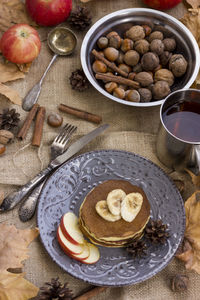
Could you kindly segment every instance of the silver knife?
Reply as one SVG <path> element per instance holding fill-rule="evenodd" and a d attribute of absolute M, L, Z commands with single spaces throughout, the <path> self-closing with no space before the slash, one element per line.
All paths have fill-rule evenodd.
<path fill-rule="evenodd" d="M 0 212 L 2 212 L 7 211 L 12 209 L 26 196 L 41 182 L 45 179 L 47 175 L 51 173 L 54 169 L 61 165 L 66 161 L 69 159 L 85 146 L 87 144 L 106 129 L 110 126 L 108 124 L 104 124 L 87 134 L 82 137 L 72 144 L 67 150 L 67 151 L 62 154 L 58 156 L 49 164 L 47 168 L 43 169 L 39 174 L 26 184 L 23 186 L 17 191 L 7 196 L 4 200 L 0 206 Z"/>

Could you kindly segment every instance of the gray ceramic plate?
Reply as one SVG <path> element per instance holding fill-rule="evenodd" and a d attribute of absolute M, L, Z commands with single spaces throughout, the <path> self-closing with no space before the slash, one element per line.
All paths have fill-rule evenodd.
<path fill-rule="evenodd" d="M 113 286 L 120 286 L 134 284 L 145 280 L 151 277 L 163 269 L 167 265 L 174 255 L 183 237 L 185 226 L 185 217 L 183 200 L 174 184 L 170 179 L 160 168 L 150 161 L 144 158 L 129 152 L 110 150 L 104 150 L 86 153 L 75 158 L 67 162 L 54 173 L 49 179 L 42 190 L 38 207 L 38 213 L 37 218 L 41 239 L 44 246 L 51 257 L 60 267 L 73 276 L 94 285 Z M 149 199 L 151 206 L 151 214 L 154 219 L 162 218 L 164 224 L 168 224 L 170 236 L 164 245 L 158 246 L 148 245 L 147 256 L 141 259 L 134 259 L 126 252 L 124 248 L 113 248 L 99 247 L 101 255 L 100 261 L 93 265 L 86 265 L 69 258 L 59 247 L 56 237 L 56 229 L 59 224 L 61 216 L 68 211 L 72 211 L 78 216 L 79 208 L 85 196 L 91 189 L 104 181 L 111 179 L 120 179 L 127 180 L 143 189 Z"/>

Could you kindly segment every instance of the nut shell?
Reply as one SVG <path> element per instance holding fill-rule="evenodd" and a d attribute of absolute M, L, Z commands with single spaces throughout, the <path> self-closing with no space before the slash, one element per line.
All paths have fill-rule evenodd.
<path fill-rule="evenodd" d="M 173 73 L 175 77 L 180 77 L 184 75 L 187 69 L 187 68 L 188 63 L 187 62 L 183 56 L 184 55 L 178 54 L 173 54 L 169 62 L 169 68 Z"/>
<path fill-rule="evenodd" d="M 135 76 L 134 80 L 140 83 L 142 87 L 146 87 L 153 83 L 153 77 L 147 72 L 139 72 L 141 73 L 137 73 Z"/>
<path fill-rule="evenodd" d="M 154 76 L 154 80 L 157 81 L 163 81 L 163 80 L 168 82 L 169 86 L 172 86 L 174 82 L 174 76 L 172 72 L 170 70 L 166 69 L 161 69 L 157 71 L 156 71 Z"/>
<path fill-rule="evenodd" d="M 0 145 L 0 155 L 2 155 L 6 150 L 6 149 L 5 145 L 1 144 Z"/>
<path fill-rule="evenodd" d="M 146 53 L 142 56 L 141 63 L 143 70 L 148 71 L 152 71 L 158 67 L 159 63 L 159 59 L 158 55 L 152 52 L 148 52 Z"/>
<path fill-rule="evenodd" d="M 164 47 L 166 52 L 167 51 L 172 52 L 174 51 L 176 47 L 176 43 L 175 39 L 171 38 L 165 38 L 163 41 Z"/>
<path fill-rule="evenodd" d="M 119 51 L 113 47 L 108 47 L 104 49 L 104 54 L 107 59 L 111 61 L 115 61 L 118 57 L 119 55 Z"/>
<path fill-rule="evenodd" d="M 149 89 L 145 88 L 142 88 L 138 89 L 138 91 L 140 95 L 140 102 L 150 102 L 152 99 L 152 93 Z"/>
<path fill-rule="evenodd" d="M 47 122 L 50 126 L 54 127 L 58 127 L 62 125 L 63 119 L 61 115 L 57 113 L 50 113 L 47 118 Z"/>
<path fill-rule="evenodd" d="M 6 145 L 8 143 L 14 138 L 14 134 L 11 132 L 7 130 L 2 129 L 1 131 L 0 129 L 0 144 Z"/>
<path fill-rule="evenodd" d="M 121 45 L 121 49 L 124 53 L 128 51 L 133 49 L 134 43 L 131 39 L 126 38 L 126 39 L 123 40 Z"/>
<path fill-rule="evenodd" d="M 130 50 L 126 52 L 124 56 L 124 60 L 126 64 L 130 66 L 134 66 L 137 65 L 140 59 L 140 56 L 137 51 L 133 50 Z"/>
<path fill-rule="evenodd" d="M 145 37 L 145 31 L 143 27 L 139 25 L 134 25 L 136 26 L 132 26 L 126 33 L 126 36 L 132 40 L 135 41 L 142 39 L 146 38 Z"/>
<path fill-rule="evenodd" d="M 148 41 L 144 39 L 143 39 L 136 41 L 134 47 L 135 49 L 138 53 L 143 55 L 145 53 L 149 51 L 149 46 L 150 46 Z"/>
<path fill-rule="evenodd" d="M 96 73 L 106 73 L 107 71 L 107 67 L 103 62 L 99 60 L 95 60 L 92 66 L 93 71 Z"/>
<path fill-rule="evenodd" d="M 126 91 L 126 95 L 125 99 L 132 102 L 140 102 L 140 95 L 138 91 L 136 90 L 128 90 Z"/>
<path fill-rule="evenodd" d="M 97 42 L 98 47 L 101 49 L 103 49 L 107 47 L 108 45 L 108 38 L 106 37 L 100 37 Z"/>
<path fill-rule="evenodd" d="M 164 36 L 162 32 L 158 31 L 155 31 L 151 33 L 148 38 L 149 40 L 149 42 L 151 42 L 155 39 L 163 40 Z"/>
<path fill-rule="evenodd" d="M 152 91 L 154 99 L 159 100 L 160 100 L 166 97 L 171 91 L 169 85 L 166 81 L 157 81 L 154 85 L 152 89 Z"/>
<path fill-rule="evenodd" d="M 158 39 L 154 39 L 151 43 L 150 46 L 150 50 L 158 55 L 161 55 L 164 51 L 164 45 L 162 41 Z"/>

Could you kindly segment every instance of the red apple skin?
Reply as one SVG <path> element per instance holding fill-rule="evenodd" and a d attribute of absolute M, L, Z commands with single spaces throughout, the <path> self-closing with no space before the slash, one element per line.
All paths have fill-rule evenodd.
<path fill-rule="evenodd" d="M 34 21 L 38 24 L 44 26 L 53 26 L 58 24 L 61 23 L 66 20 L 70 13 L 72 8 L 72 0 L 26 0 L 25 5 L 26 3 L 26 8 L 29 14 Z"/>
<path fill-rule="evenodd" d="M 162 10 L 167 10 L 172 8 L 181 2 L 183 1 L 181 0 L 143 0 L 144 3 L 150 7 L 155 9 Z"/>
<path fill-rule="evenodd" d="M 8 60 L 14 63 L 20 64 L 29 63 L 33 61 L 39 54 L 41 47 L 41 42 L 38 34 L 36 30 L 32 27 L 26 24 L 18 24 L 9 28 L 3 35 L 0 41 L 0 48 L 4 57 Z"/>
<path fill-rule="evenodd" d="M 60 236 L 59 232 L 59 228 L 60 228 L 61 232 L 62 232 L 61 228 L 59 227 L 58 227 L 57 232 L 57 239 L 61 247 L 65 253 L 72 257 L 74 255 L 76 255 L 80 253 L 76 253 L 70 250 L 63 242 Z M 70 243 L 69 240 L 68 242 Z M 80 252 L 81 254 L 81 251 Z"/>
<path fill-rule="evenodd" d="M 61 219 L 60 226 L 63 233 L 66 238 L 72 243 L 76 245 L 80 245 L 81 244 L 74 239 L 73 238 L 68 232 L 66 228 L 65 229 L 64 220 L 64 214 Z"/>

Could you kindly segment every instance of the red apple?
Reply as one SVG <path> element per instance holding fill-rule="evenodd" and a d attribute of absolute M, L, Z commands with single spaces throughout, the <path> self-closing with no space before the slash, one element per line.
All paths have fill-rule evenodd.
<path fill-rule="evenodd" d="M 89 264 L 93 264 L 97 262 L 100 258 L 100 253 L 98 247 L 90 243 L 87 243 L 89 247 L 89 251 L 90 253 L 88 257 L 88 258 L 82 260 L 82 263 Z"/>
<path fill-rule="evenodd" d="M 78 219 L 76 215 L 70 212 L 64 214 L 61 220 L 60 226 L 63 233 L 66 238 L 72 243 L 76 245 L 83 244 L 84 242 L 84 238 L 82 233 L 78 225 Z"/>
<path fill-rule="evenodd" d="M 6 59 L 14 63 L 20 64 L 29 63 L 33 61 L 39 54 L 41 48 L 41 44 L 39 36 L 36 30 L 30 26 L 26 24 L 18 24 L 9 28 L 3 35 L 0 41 L 0 48 L 2 52 L 2 53 Z"/>
<path fill-rule="evenodd" d="M 72 0 L 26 0 L 26 8 L 28 12 L 34 21 L 40 25 L 45 26 L 51 26 L 56 25 L 66 20 L 70 13 L 72 8 Z"/>
<path fill-rule="evenodd" d="M 150 7 L 156 9 L 161 10 L 165 10 L 173 8 L 175 6 L 181 2 L 183 1 L 181 0 L 143 0 L 144 3 Z"/>
<path fill-rule="evenodd" d="M 89 257 L 90 253 L 90 247 L 89 247 L 87 242 L 86 242 L 83 247 L 83 252 L 79 254 L 75 255 L 75 254 L 72 255 L 72 259 L 73 258 L 81 262 L 85 262 L 83 261 L 85 260 Z"/>
<path fill-rule="evenodd" d="M 71 256 L 75 255 L 80 254 L 82 253 L 84 248 L 84 244 L 79 245 L 75 245 L 66 239 L 66 238 L 63 233 L 60 227 L 60 225 L 57 230 L 57 238 L 60 245 L 66 254 L 69 254 Z"/>

